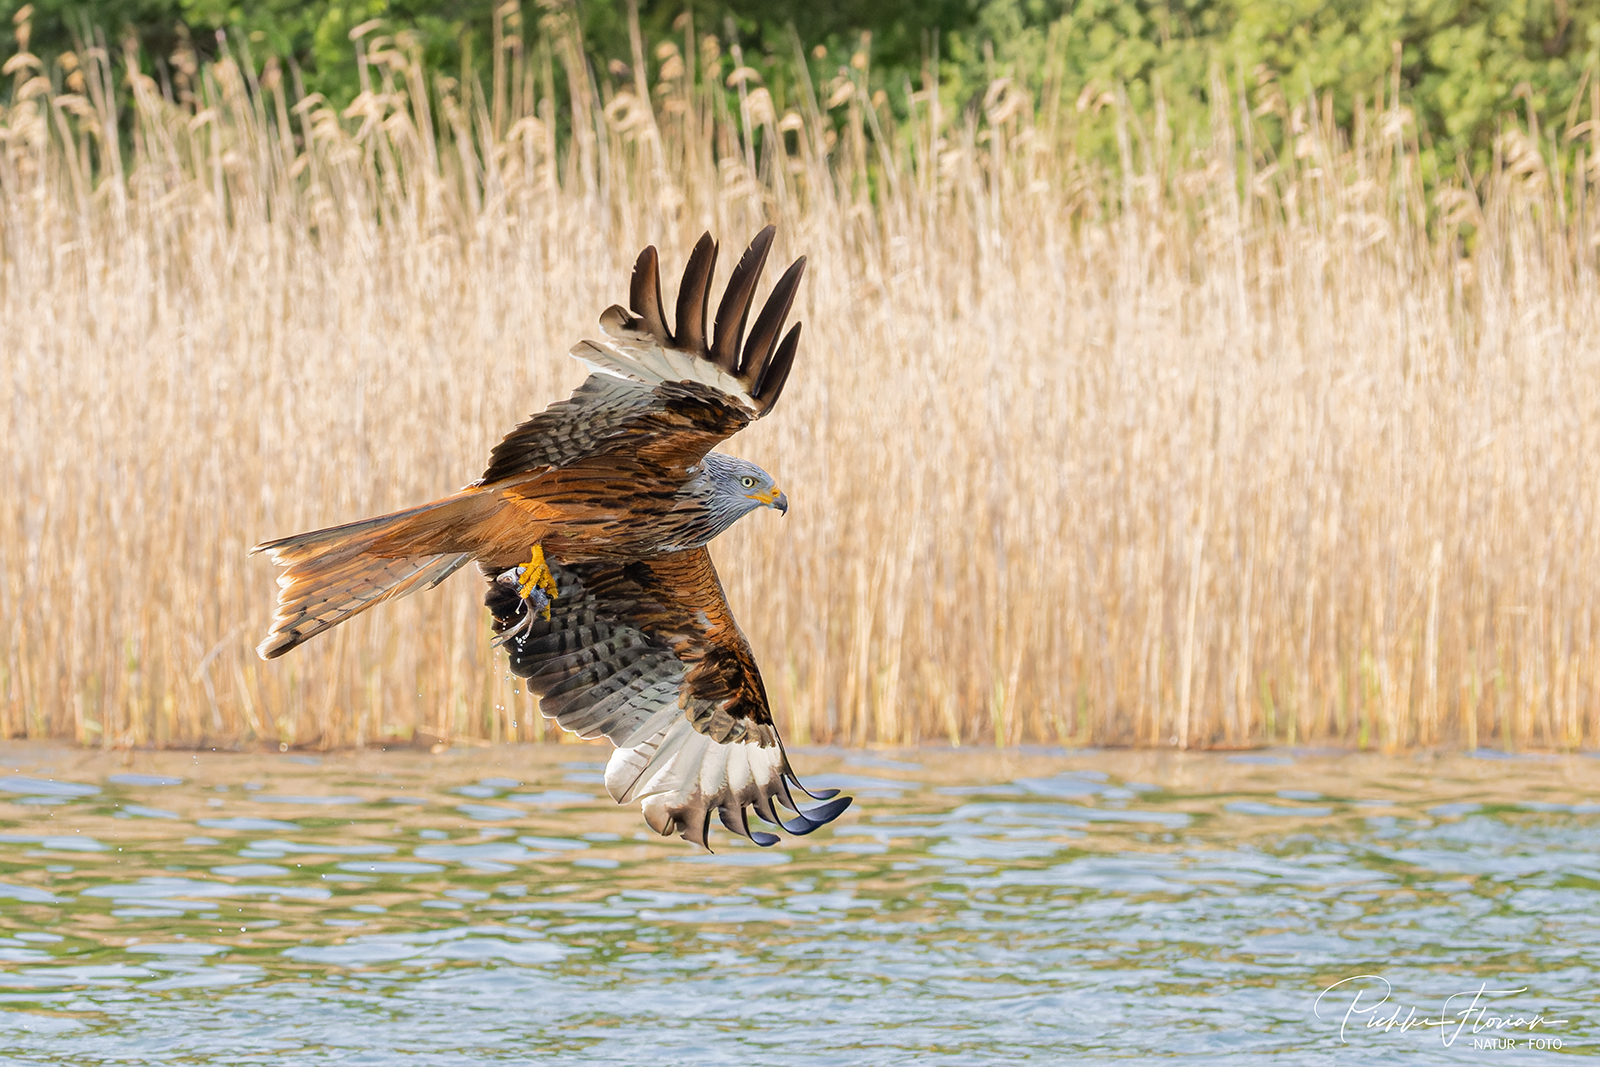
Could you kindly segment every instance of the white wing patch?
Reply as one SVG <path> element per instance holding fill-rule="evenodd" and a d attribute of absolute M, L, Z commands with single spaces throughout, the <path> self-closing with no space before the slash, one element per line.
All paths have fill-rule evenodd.
<path fill-rule="evenodd" d="M 606 765 L 605 780 L 609 794 L 620 803 L 639 802 L 648 825 L 663 836 L 678 830 L 689 840 L 705 845 L 711 814 L 716 813 L 728 831 L 745 836 L 761 845 L 775 844 L 778 837 L 750 827 L 747 809 L 752 808 L 762 819 L 795 834 L 805 834 L 834 819 L 850 802 L 844 797 L 805 811 L 796 803 L 786 780 L 793 778 L 780 742 L 770 728 L 756 730 L 744 740 L 722 743 L 696 730 L 687 718 L 662 710 L 617 748 Z M 776 798 L 797 813 L 793 819 L 784 819 L 774 803 Z M 834 794 L 826 792 L 817 798 L 826 800 Z"/>
<path fill-rule="evenodd" d="M 627 312 L 614 304 L 601 318 L 601 326 L 610 339 L 610 343 L 585 340 L 572 347 L 570 354 L 593 371 L 653 386 L 669 382 L 694 382 L 705 386 L 727 397 L 754 417 L 762 410 L 751 395 L 749 385 L 710 360 L 693 353 L 663 348 L 650 334 L 627 327 Z"/>

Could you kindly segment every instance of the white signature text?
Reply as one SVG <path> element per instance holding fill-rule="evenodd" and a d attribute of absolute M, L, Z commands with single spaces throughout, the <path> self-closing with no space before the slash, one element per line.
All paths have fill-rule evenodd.
<path fill-rule="evenodd" d="M 1513 1030 L 1533 1031 L 1566 1023 L 1566 1019 L 1549 1019 L 1541 1014 L 1500 1014 L 1493 1004 L 1494 999 L 1518 995 L 1527 992 L 1527 986 L 1511 989 L 1489 989 L 1487 983 L 1447 996 L 1438 1015 L 1432 1018 L 1416 1007 L 1390 1002 L 1391 984 L 1379 975 L 1357 975 L 1336 982 L 1322 990 L 1313 1006 L 1317 1019 L 1339 1017 L 1341 1043 L 1348 1043 L 1348 1031 L 1356 1029 L 1406 1032 L 1413 1029 L 1432 1027 L 1437 1029 L 1443 1045 L 1450 1048 L 1464 1033 L 1475 1035 Z"/>

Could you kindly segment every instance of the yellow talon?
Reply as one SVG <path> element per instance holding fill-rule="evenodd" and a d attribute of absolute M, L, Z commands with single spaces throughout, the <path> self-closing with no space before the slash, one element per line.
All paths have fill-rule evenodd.
<path fill-rule="evenodd" d="M 547 621 L 552 617 L 549 603 L 557 599 L 557 586 L 545 558 L 541 545 L 532 545 L 530 562 L 522 567 L 523 573 L 519 581 L 518 588 L 519 595 L 526 601 L 535 589 L 543 590 L 548 600 L 543 609 L 543 618 Z"/>

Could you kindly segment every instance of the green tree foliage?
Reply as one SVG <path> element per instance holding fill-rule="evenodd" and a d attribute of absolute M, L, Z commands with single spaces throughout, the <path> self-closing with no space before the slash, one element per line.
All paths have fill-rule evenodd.
<path fill-rule="evenodd" d="M 1290 106 L 1329 96 L 1342 123 L 1352 122 L 1358 103 L 1398 102 L 1412 112 L 1424 157 L 1449 172 L 1460 157 L 1484 166 L 1496 132 L 1509 112 L 1564 113 L 1600 57 L 1600 0 L 1075 0 L 988 0 L 977 12 L 973 26 L 952 32 L 950 75 L 971 82 L 985 72 L 980 60 L 984 42 L 991 42 L 999 68 L 1018 62 L 1038 78 L 1054 58 L 1062 66 L 1061 85 L 1090 106 L 1124 86 L 1135 111 L 1146 111 L 1159 91 L 1178 121 L 1205 122 L 1202 105 L 1208 102 L 1215 71 L 1232 94 L 1244 89 L 1265 111 L 1275 96 Z"/>
<path fill-rule="evenodd" d="M 1109 151 L 1110 132 L 1091 115 L 1123 92 L 1135 113 L 1147 115 L 1159 95 L 1174 127 L 1203 129 L 1216 80 L 1233 95 L 1243 90 L 1264 114 L 1331 100 L 1341 121 L 1351 123 L 1360 107 L 1398 102 L 1410 110 L 1426 162 L 1449 174 L 1460 158 L 1482 167 L 1508 114 L 1565 112 L 1600 58 L 1600 0 L 818 0 L 802 4 L 772 0 L 641 0 L 640 18 L 647 40 L 709 34 L 735 39 L 778 94 L 796 79 L 794 40 L 812 49 L 812 78 L 824 82 L 857 52 L 870 56 L 870 86 L 885 89 L 891 107 L 904 107 L 903 87 L 921 88 L 922 74 L 937 54 L 943 97 L 952 107 L 973 106 L 997 76 L 1020 77 L 1037 92 L 1047 86 L 1090 113 L 1083 132 L 1086 149 Z M 496 0 L 36 0 L 32 50 L 50 58 L 97 28 L 115 44 L 131 33 L 149 65 L 159 67 L 184 43 L 204 58 L 220 48 L 219 33 L 227 31 L 259 60 L 269 53 L 292 62 L 307 90 L 345 101 L 360 89 L 350 32 L 364 24 L 422 51 L 426 65 L 456 73 L 464 61 L 484 72 L 493 46 Z M 546 0 L 511 13 L 502 30 L 537 48 L 548 12 L 565 6 L 575 12 L 598 77 L 625 78 L 631 54 L 626 0 Z"/>
<path fill-rule="evenodd" d="M 46 56 L 73 49 L 78 41 L 93 42 L 97 29 L 115 46 L 128 37 L 137 41 L 148 65 L 160 68 L 180 46 L 188 45 L 202 59 L 215 55 L 221 46 L 218 33 L 239 35 L 258 60 L 270 54 L 295 63 L 308 90 L 346 101 L 360 91 L 350 31 L 376 19 L 385 32 L 405 32 L 423 51 L 429 65 L 453 67 L 473 44 L 489 36 L 495 0 L 454 0 L 450 4 L 420 0 L 248 0 L 92 0 L 88 4 L 64 0 L 37 0 L 33 5 L 34 51 Z"/>

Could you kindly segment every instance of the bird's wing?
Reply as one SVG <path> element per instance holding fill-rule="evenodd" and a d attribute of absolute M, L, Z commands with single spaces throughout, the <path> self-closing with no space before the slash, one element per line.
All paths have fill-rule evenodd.
<path fill-rule="evenodd" d="M 607 341 L 581 341 L 570 353 L 594 371 L 571 396 L 522 423 L 495 447 L 479 484 L 493 483 L 621 448 L 691 465 L 718 443 L 770 410 L 784 387 L 798 345 L 800 324 L 779 339 L 804 270 L 805 258 L 797 259 L 777 282 L 746 338 L 745 329 L 757 283 L 771 245 L 775 228 L 768 226 L 756 236 L 732 273 L 709 335 L 707 330 L 711 281 L 718 247 L 706 233 L 692 252 L 678 293 L 676 330 L 669 331 L 663 309 L 656 248 L 648 246 L 639 256 L 632 275 L 629 310 L 613 305 L 599 319 Z"/>
<path fill-rule="evenodd" d="M 674 832 L 704 846 L 713 811 L 729 830 L 768 846 L 779 837 L 750 827 L 746 808 L 794 834 L 806 834 L 836 817 L 851 801 L 829 792 L 808 795 L 829 803 L 803 811 L 788 786 L 804 790 L 788 763 L 750 647 L 732 617 L 707 550 L 702 548 L 629 563 L 549 564 L 558 590 L 547 621 L 540 612 L 528 613 L 513 584 L 492 579 L 486 600 L 498 633 L 516 632 L 505 641 L 512 668 L 540 698 L 540 712 L 583 738 L 607 737 L 616 745 L 605 772 L 606 788 L 619 803 L 640 802 L 648 825 L 664 836 Z M 798 813 L 787 820 L 774 808 L 775 799 Z"/>

